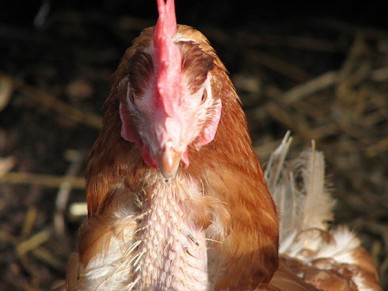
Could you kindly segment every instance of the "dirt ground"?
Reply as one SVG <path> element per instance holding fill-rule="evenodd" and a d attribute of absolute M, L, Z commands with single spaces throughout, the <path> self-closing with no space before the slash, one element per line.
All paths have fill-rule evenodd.
<path fill-rule="evenodd" d="M 378 266 L 383 286 L 388 290 L 388 24 L 385 14 L 388 9 L 387 1 L 373 1 L 357 6 L 356 1 L 342 1 L 339 5 L 328 1 L 311 4 L 298 1 L 287 3 L 277 0 L 253 4 L 248 1 L 222 1 L 190 2 L 177 0 L 178 22 L 194 26 L 207 36 L 228 68 L 243 101 L 255 147 L 264 165 L 270 153 L 279 143 L 287 130 L 291 130 L 294 140 L 291 155 L 296 155 L 314 139 L 318 149 L 325 152 L 328 185 L 337 201 L 335 224 L 346 224 L 357 232 Z M 155 23 L 156 9 L 153 1 L 103 1 L 20 1 L 2 0 L 0 4 L 0 290 L 49 290 L 54 283 L 64 279 L 67 256 L 75 246 L 78 228 L 84 217 L 82 213 L 84 169 L 88 153 L 98 133 L 103 103 L 109 92 L 110 79 L 124 51 L 142 29 Z"/>

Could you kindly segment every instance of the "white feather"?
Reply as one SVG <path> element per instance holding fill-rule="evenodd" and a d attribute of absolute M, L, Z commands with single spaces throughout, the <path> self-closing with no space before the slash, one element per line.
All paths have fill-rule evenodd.
<path fill-rule="evenodd" d="M 325 166 L 323 152 L 316 151 L 314 141 L 311 149 L 304 150 L 296 159 L 288 161 L 286 159 L 292 140 L 288 131 L 281 144 L 272 154 L 265 170 L 265 175 L 269 189 L 277 206 L 279 218 L 280 236 L 280 253 L 308 262 L 316 258 L 329 257 L 343 263 L 353 263 L 350 251 L 360 245 L 359 239 L 346 227 L 341 227 L 335 230 L 328 230 L 328 222 L 333 219 L 333 208 L 335 201 L 330 195 L 325 184 Z M 330 237 L 330 242 L 324 234 L 327 230 Z M 310 250 L 308 258 L 303 250 Z"/>

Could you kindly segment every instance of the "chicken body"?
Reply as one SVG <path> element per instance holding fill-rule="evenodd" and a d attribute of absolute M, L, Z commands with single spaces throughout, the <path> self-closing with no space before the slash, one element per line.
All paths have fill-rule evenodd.
<path fill-rule="evenodd" d="M 151 57 L 147 57 L 153 42 L 153 28 L 145 30 L 125 54 L 114 77 L 114 83 L 110 95 L 105 104 L 103 127 L 92 150 L 87 171 L 87 194 L 89 218 L 81 229 L 79 247 L 79 277 L 74 287 L 84 290 L 196 290 L 253 289 L 261 283 L 268 283 L 278 266 L 278 225 L 275 206 L 267 189 L 258 159 L 252 147 L 240 101 L 228 77 L 225 69 L 206 39 L 201 33 L 187 26 L 179 26 L 174 40 L 181 53 L 184 72 L 193 93 L 207 82 L 211 85 L 207 97 L 215 96 L 211 105 L 222 102 L 222 112 L 214 139 L 208 144 L 201 146 L 196 142 L 206 128 L 210 116 L 199 126 L 198 135 L 188 147 L 189 166 L 181 165 L 173 178 L 166 181 L 158 169 L 147 164 L 142 157 L 142 145 L 125 141 L 126 132 L 137 128 L 127 104 L 128 86 L 138 94 L 147 83 L 143 78 L 149 74 Z"/>

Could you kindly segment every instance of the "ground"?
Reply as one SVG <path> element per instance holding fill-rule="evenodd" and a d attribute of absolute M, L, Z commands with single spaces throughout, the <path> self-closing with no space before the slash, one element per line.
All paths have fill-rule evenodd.
<path fill-rule="evenodd" d="M 388 289 L 388 54 L 388 23 L 384 14 L 388 7 L 384 1 L 373 1 L 359 7 L 352 1 L 343 1 L 339 4 L 322 3 L 306 4 L 300 1 L 284 4 L 280 1 L 256 3 L 219 1 L 191 3 L 177 0 L 178 21 L 198 28 L 209 38 L 227 67 L 240 95 L 247 115 L 253 141 L 263 165 L 288 129 L 292 132 L 294 139 L 291 155 L 295 155 L 315 140 L 316 148 L 325 152 L 328 186 L 337 201 L 335 224 L 346 224 L 357 232 L 378 266 L 383 286 Z M 155 23 L 156 11 L 154 1 L 4 1 L 0 2 L 0 250 L 0 290 L 49 290 L 54 283 L 64 279 L 66 260 L 71 250 L 75 248 L 78 227 L 84 217 L 77 212 L 75 206 L 84 201 L 83 178 L 87 155 L 98 133 L 103 103 L 109 92 L 111 75 L 125 50 L 142 29 Z"/>

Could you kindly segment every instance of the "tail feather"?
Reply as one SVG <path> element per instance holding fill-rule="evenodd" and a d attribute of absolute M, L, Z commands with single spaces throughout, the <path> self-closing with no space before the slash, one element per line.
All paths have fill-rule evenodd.
<path fill-rule="evenodd" d="M 302 180 L 301 185 L 296 185 L 298 195 L 302 201 L 303 209 L 300 213 L 303 218 L 302 223 L 303 228 L 314 228 L 327 229 L 327 222 L 333 220 L 333 211 L 334 201 L 330 195 L 325 184 L 325 166 L 323 153 L 315 150 L 314 145 L 311 150 L 303 151 L 296 162 L 294 173 L 294 181 Z"/>
<path fill-rule="evenodd" d="M 325 166 L 323 153 L 316 150 L 313 141 L 311 149 L 304 150 L 296 159 L 288 161 L 286 159 L 292 140 L 288 131 L 280 146 L 272 153 L 265 171 L 265 175 L 268 187 L 277 206 L 279 219 L 280 237 L 279 253 L 283 261 L 283 268 L 285 264 L 289 270 L 307 283 L 320 290 L 338 290 L 339 286 L 353 286 L 361 290 L 380 290 L 377 273 L 372 260 L 361 246 L 361 242 L 355 234 L 346 227 L 341 226 L 331 230 L 328 223 L 333 220 L 333 209 L 335 201 L 331 196 L 325 181 Z M 281 285 L 284 280 L 283 276 L 277 272 L 272 283 Z M 304 286 L 301 290 L 307 290 Z"/>
<path fill-rule="evenodd" d="M 330 195 L 325 184 L 324 171 L 325 164 L 323 154 L 315 150 L 314 143 L 312 148 L 301 153 L 298 158 L 292 161 L 286 162 L 286 158 L 292 139 L 288 131 L 279 147 L 272 153 L 265 171 L 266 180 L 268 181 L 269 190 L 272 194 L 278 209 L 280 224 L 280 237 L 281 245 L 289 240 L 292 235 L 306 229 L 315 228 L 327 230 L 327 222 L 332 220 L 333 216 L 333 207 L 335 202 Z"/>

